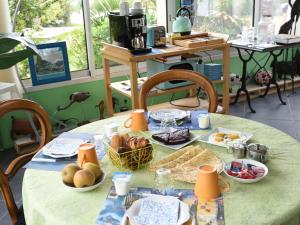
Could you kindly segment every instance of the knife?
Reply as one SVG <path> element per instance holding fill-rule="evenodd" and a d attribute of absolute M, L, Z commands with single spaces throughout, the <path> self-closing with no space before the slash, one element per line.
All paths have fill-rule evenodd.
<path fill-rule="evenodd" d="M 196 205 L 196 201 L 193 201 L 193 202 L 190 208 L 190 215 L 192 219 L 191 225 L 196 225 L 196 212 L 197 210 Z"/>

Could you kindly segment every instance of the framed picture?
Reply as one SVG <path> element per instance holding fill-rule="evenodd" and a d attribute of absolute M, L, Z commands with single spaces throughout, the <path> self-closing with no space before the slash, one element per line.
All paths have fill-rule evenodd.
<path fill-rule="evenodd" d="M 32 81 L 33 86 L 63 81 L 69 80 L 71 79 L 70 74 L 69 64 L 67 52 L 66 42 L 58 42 L 54 43 L 50 43 L 37 45 L 41 57 L 33 56 L 29 57 L 29 63 Z"/>

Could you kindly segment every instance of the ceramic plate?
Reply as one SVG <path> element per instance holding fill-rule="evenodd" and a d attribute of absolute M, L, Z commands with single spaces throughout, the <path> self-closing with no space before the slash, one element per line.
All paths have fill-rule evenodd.
<path fill-rule="evenodd" d="M 42 153 L 47 156 L 54 158 L 62 158 L 71 157 L 77 155 L 79 146 L 84 143 L 86 143 L 86 141 L 81 139 L 67 138 L 55 138 L 44 146 L 42 149 Z"/>
<path fill-rule="evenodd" d="M 224 128 L 219 127 L 206 134 L 201 136 L 198 140 L 204 142 L 224 147 L 226 147 L 231 144 L 235 142 L 240 141 L 247 142 L 253 135 L 253 134 L 248 132 L 244 132 L 236 131 Z M 219 142 L 215 141 L 215 137 L 216 133 L 235 134 L 239 135 L 240 138 L 232 140 L 223 141 Z"/>
<path fill-rule="evenodd" d="M 164 202 L 171 201 L 179 201 L 180 203 L 180 215 L 179 217 L 176 225 L 181 225 L 188 221 L 190 217 L 189 210 L 189 206 L 185 203 L 179 200 L 178 199 L 178 198 L 171 196 L 154 195 L 152 196 L 140 199 L 134 202 L 131 206 L 126 212 L 124 218 L 128 217 L 129 220 L 131 225 L 139 225 L 135 222 L 134 217 L 138 215 L 139 211 L 143 201 L 150 199 L 154 201 Z"/>
<path fill-rule="evenodd" d="M 155 111 L 151 112 L 149 116 L 154 120 L 160 122 L 165 116 L 165 114 L 172 114 L 174 116 L 175 120 L 181 120 L 187 117 L 187 112 L 183 110 L 175 109 L 162 109 Z"/>
<path fill-rule="evenodd" d="M 73 191 L 80 192 L 85 192 L 90 191 L 97 188 L 98 187 L 102 184 L 105 179 L 106 175 L 102 170 L 102 175 L 100 179 L 97 183 L 92 186 L 82 188 L 78 188 L 67 185 L 64 183 L 63 182 L 64 186 Z"/>
<path fill-rule="evenodd" d="M 228 174 L 227 171 L 230 168 L 232 160 L 231 162 L 225 164 L 224 166 L 224 170 L 223 170 L 226 175 L 234 180 L 235 180 L 241 183 L 254 183 L 259 181 L 263 179 L 268 174 L 268 170 L 267 166 L 257 161 L 249 159 L 236 159 L 232 161 L 240 162 L 246 164 L 252 164 L 252 165 L 264 168 L 264 172 L 265 171 L 263 176 L 253 179 L 244 179 L 235 177 Z"/>
<path fill-rule="evenodd" d="M 190 132 L 190 141 L 187 142 L 182 144 L 174 145 L 166 145 L 161 142 L 159 142 L 155 140 L 151 137 L 151 141 L 156 144 L 166 147 L 176 150 L 178 150 L 190 144 L 200 138 L 200 135 L 196 135 L 196 134 Z M 156 132 L 159 133 L 161 132 Z"/>

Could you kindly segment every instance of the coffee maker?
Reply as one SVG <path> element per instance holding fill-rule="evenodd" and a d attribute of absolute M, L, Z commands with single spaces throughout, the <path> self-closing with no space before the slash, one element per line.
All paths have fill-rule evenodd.
<path fill-rule="evenodd" d="M 147 40 L 147 26 L 146 15 L 142 14 L 132 14 L 121 16 L 119 12 L 110 12 L 109 16 L 109 20 L 110 34 L 111 42 L 116 45 L 127 48 L 134 54 L 151 52 L 151 48 L 146 46 Z"/>

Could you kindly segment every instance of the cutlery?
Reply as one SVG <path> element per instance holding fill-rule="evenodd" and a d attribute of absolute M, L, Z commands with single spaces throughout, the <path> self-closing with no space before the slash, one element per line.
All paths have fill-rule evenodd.
<path fill-rule="evenodd" d="M 186 111 L 187 116 L 186 119 L 187 117 L 187 122 L 191 122 L 191 111 L 189 110 Z"/>
<path fill-rule="evenodd" d="M 32 160 L 30 161 L 35 162 L 51 162 L 55 163 L 56 161 L 56 159 L 52 159 L 40 158 L 32 158 Z"/>
<path fill-rule="evenodd" d="M 193 201 L 193 202 L 190 208 L 190 215 L 192 219 L 191 225 L 196 225 L 196 209 L 197 211 L 196 205 L 196 201 Z"/>

